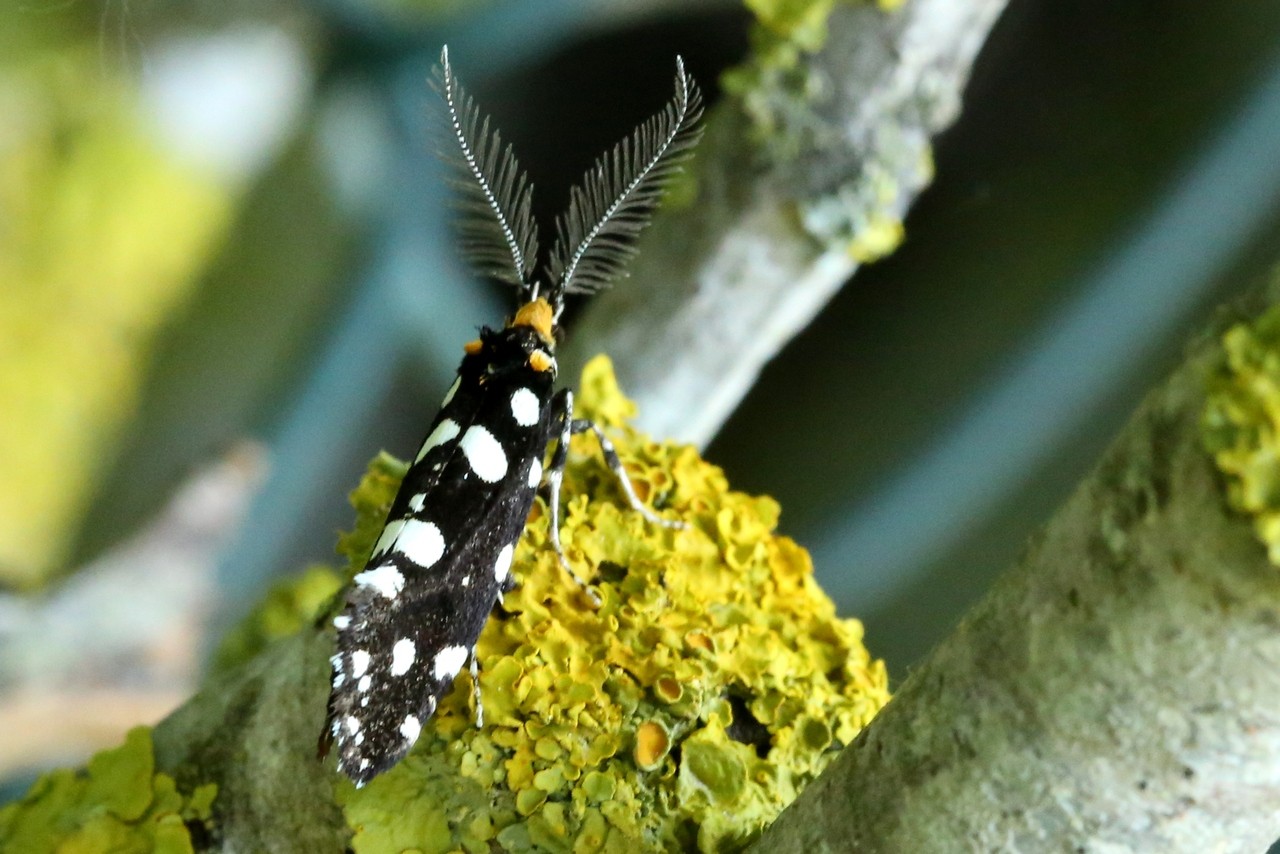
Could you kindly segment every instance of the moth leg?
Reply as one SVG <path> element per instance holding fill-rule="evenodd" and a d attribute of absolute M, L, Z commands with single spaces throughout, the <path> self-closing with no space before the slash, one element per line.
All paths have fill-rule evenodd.
<path fill-rule="evenodd" d="M 600 426 L 589 420 L 578 419 L 571 422 L 570 433 L 577 434 L 592 431 L 596 436 L 606 463 L 617 479 L 632 509 L 638 512 L 649 522 L 671 529 L 686 529 L 688 524 L 680 520 L 671 520 L 660 517 L 640 501 L 611 441 L 604 433 Z"/>
<path fill-rule="evenodd" d="M 504 579 L 500 584 L 497 594 L 497 602 L 499 606 L 505 607 L 505 595 L 518 587 L 519 585 L 513 574 L 509 571 Z"/>
<path fill-rule="evenodd" d="M 519 586 L 514 576 L 510 575 L 503 581 L 499 591 L 500 595 L 500 601 L 503 594 L 508 593 L 515 589 Z"/>
<path fill-rule="evenodd" d="M 596 606 L 602 604 L 599 596 L 580 578 L 573 572 L 564 553 L 559 534 L 560 526 L 560 491 L 564 468 L 566 464 L 573 423 L 572 414 L 573 397 L 571 390 L 565 389 L 555 395 L 553 405 L 558 409 L 561 428 L 556 448 L 546 475 L 546 481 L 548 488 L 548 501 L 550 512 L 549 539 L 560 564 L 565 571 L 585 592 Z"/>
<path fill-rule="evenodd" d="M 475 707 L 475 724 L 477 729 L 483 728 L 483 710 L 479 678 L 479 668 L 475 645 L 471 648 L 470 661 L 470 671 Z"/>

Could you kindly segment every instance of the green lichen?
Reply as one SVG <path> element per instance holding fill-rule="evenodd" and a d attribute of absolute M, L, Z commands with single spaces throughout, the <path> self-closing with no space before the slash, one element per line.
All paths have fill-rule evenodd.
<path fill-rule="evenodd" d="M 1227 500 L 1232 508 L 1253 518 L 1255 529 L 1268 551 L 1269 561 L 1280 566 L 1280 306 L 1273 307 L 1251 322 L 1234 325 L 1222 337 L 1224 359 L 1210 380 L 1202 423 L 1205 446 L 1227 481 Z"/>
<path fill-rule="evenodd" d="M 214 784 L 201 785 L 188 795 L 179 792 L 172 777 L 155 772 L 150 729 L 139 727 L 129 731 L 122 746 L 94 755 L 84 772 L 61 769 L 44 774 L 19 801 L 0 808 L 0 850 L 32 854 L 95 854 L 99 852 L 180 854 L 193 851 L 192 832 L 205 837 L 217 788 Z"/>
<path fill-rule="evenodd" d="M 573 439 L 565 481 L 566 511 L 562 536 L 570 564 L 598 590 L 602 604 L 594 609 L 578 587 L 567 580 L 547 542 L 547 508 L 538 500 L 512 569 L 520 585 L 491 617 L 478 643 L 486 726 L 474 728 L 469 677 L 461 676 L 406 760 L 359 791 L 344 782 L 337 790 L 359 852 L 534 851 L 737 850 L 752 840 L 856 735 L 888 699 L 885 669 L 864 649 L 860 622 L 841 618 L 813 580 L 810 558 L 796 543 L 774 533 L 780 509 L 773 500 L 730 491 L 722 471 L 700 459 L 693 448 L 648 441 L 625 424 L 635 408 L 618 392 L 609 362 L 601 357 L 586 367 L 577 400 L 581 411 L 606 425 L 643 501 L 690 526 L 677 531 L 649 525 L 626 506 L 589 436 Z M 341 544 L 355 572 L 368 555 L 405 466 L 382 455 L 353 495 L 358 524 Z"/>
<path fill-rule="evenodd" d="M 757 19 L 751 33 L 752 49 L 748 61 L 722 74 L 722 88 L 736 100 L 747 120 L 758 152 L 779 176 L 779 183 L 793 188 L 803 229 L 826 246 L 842 249 L 861 264 L 895 252 L 905 235 L 899 212 L 904 183 L 926 182 L 934 174 L 931 154 L 893 137 L 893 122 L 886 121 L 884 137 L 874 150 L 851 155 L 843 114 L 853 107 L 835 101 L 838 89 L 810 57 L 825 49 L 831 16 L 842 7 L 872 7 L 887 15 L 902 4 L 896 0 L 873 3 L 868 0 L 745 0 Z M 814 169 L 815 160 L 825 165 Z"/>
<path fill-rule="evenodd" d="M 228 671 L 254 657 L 272 641 L 292 635 L 314 622 L 322 610 L 329 606 L 343 585 L 343 577 L 330 567 L 315 564 L 296 576 L 274 585 L 259 605 L 222 639 L 211 669 L 216 673 Z"/>
<path fill-rule="evenodd" d="M 829 17 L 840 6 L 876 6 L 887 14 L 901 5 L 901 0 L 883 0 L 874 4 L 868 0 L 745 0 L 745 4 L 757 21 L 751 32 L 752 52 L 747 62 L 723 74 L 720 81 L 727 92 L 741 99 L 759 138 L 763 140 L 777 137 L 783 129 L 792 128 L 798 116 L 796 108 L 809 101 L 813 90 L 803 69 L 802 56 L 820 51 L 827 41 Z"/>

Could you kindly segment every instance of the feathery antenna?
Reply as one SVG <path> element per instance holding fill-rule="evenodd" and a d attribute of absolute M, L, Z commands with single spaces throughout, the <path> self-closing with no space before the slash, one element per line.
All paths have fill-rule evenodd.
<path fill-rule="evenodd" d="M 479 108 L 453 74 L 446 45 L 442 50 L 433 86 L 443 98 L 448 110 L 451 133 L 458 146 L 442 147 L 441 156 L 455 172 L 452 183 L 459 192 L 457 207 L 462 214 L 459 229 L 462 251 L 480 273 L 520 287 L 531 299 L 537 297 L 537 286 L 529 280 L 538 256 L 537 229 L 531 211 L 532 186 L 519 166 L 510 145 L 503 147 L 499 130 L 491 129 L 489 116 L 481 116 Z"/>
<path fill-rule="evenodd" d="M 701 96 L 692 79 L 686 74 L 683 62 L 678 56 L 675 95 L 671 102 L 596 161 L 570 193 L 569 207 L 556 222 L 557 237 L 548 266 L 551 288 L 550 299 L 558 319 L 566 293 L 589 293 L 603 288 L 623 272 L 624 264 L 635 255 L 634 238 L 648 225 L 653 208 L 660 199 L 665 184 L 702 134 L 697 123 L 702 111 Z"/>

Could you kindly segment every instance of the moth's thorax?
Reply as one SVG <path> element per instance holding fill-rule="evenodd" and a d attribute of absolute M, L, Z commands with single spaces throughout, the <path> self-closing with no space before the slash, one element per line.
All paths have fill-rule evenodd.
<path fill-rule="evenodd" d="M 557 364 L 554 355 L 554 339 L 544 336 L 544 327 L 521 321 L 521 315 L 518 311 L 516 319 L 499 331 L 487 328 L 481 330 L 480 338 L 467 345 L 462 374 L 477 373 L 484 377 L 499 377 L 528 371 L 545 376 L 548 381 L 553 380 L 557 372 Z M 536 301 L 522 308 L 521 312 L 540 302 Z M 541 321 L 541 317 L 534 317 L 534 321 Z"/>

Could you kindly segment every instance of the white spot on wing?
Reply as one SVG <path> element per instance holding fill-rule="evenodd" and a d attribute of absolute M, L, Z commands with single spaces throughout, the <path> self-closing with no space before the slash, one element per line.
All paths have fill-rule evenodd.
<path fill-rule="evenodd" d="M 333 678 L 332 685 L 333 689 L 338 690 L 345 682 L 345 675 L 341 673 L 337 673 Z"/>
<path fill-rule="evenodd" d="M 433 676 L 436 681 L 445 681 L 454 678 L 460 670 L 468 655 L 467 649 L 462 646 L 450 646 L 442 649 L 435 657 L 433 667 Z"/>
<path fill-rule="evenodd" d="M 528 487 L 536 489 L 540 482 L 542 477 L 543 470 L 541 460 L 535 456 L 531 463 L 528 480 Z"/>
<path fill-rule="evenodd" d="M 506 455 L 500 444 L 488 430 L 478 425 L 473 425 L 463 436 L 459 443 L 472 469 L 480 479 L 490 483 L 497 482 L 505 476 L 508 466 Z"/>
<path fill-rule="evenodd" d="M 401 676 L 409 670 L 416 657 L 416 646 L 411 638 L 402 638 L 393 646 L 390 672 L 391 676 Z"/>
<path fill-rule="evenodd" d="M 354 651 L 351 655 L 351 675 L 355 678 L 360 678 L 366 673 L 371 657 L 367 651 L 361 649 Z"/>
<path fill-rule="evenodd" d="M 421 730 L 421 725 L 417 717 L 413 715 L 407 715 L 402 723 L 399 731 L 410 744 L 416 742 Z"/>
<path fill-rule="evenodd" d="M 423 492 L 415 495 L 409 500 L 408 505 L 409 509 L 415 513 L 420 512 L 423 508 L 426 495 Z"/>
<path fill-rule="evenodd" d="M 370 690 L 372 677 L 366 674 L 366 675 L 360 678 L 357 684 L 357 691 L 362 694 L 366 693 Z"/>
<path fill-rule="evenodd" d="M 339 630 L 345 630 L 350 626 L 351 618 L 346 615 L 338 615 L 333 618 L 333 626 Z"/>
<path fill-rule="evenodd" d="M 451 419 L 446 418 L 441 421 L 425 440 L 413 463 L 415 464 L 421 461 L 429 451 L 454 439 L 460 431 L 459 425 Z"/>
<path fill-rule="evenodd" d="M 495 577 L 499 584 L 502 584 L 508 576 L 513 556 L 513 546 L 510 544 L 506 544 L 499 553 L 495 562 L 494 569 Z"/>
<path fill-rule="evenodd" d="M 446 393 L 446 394 L 441 404 L 441 409 L 447 407 L 454 397 L 460 386 L 461 381 L 461 377 L 457 377 Z"/>
<path fill-rule="evenodd" d="M 394 542 L 405 523 L 406 519 L 396 519 L 387 523 L 384 528 L 372 552 L 372 557 L 377 557 L 386 551 Z"/>
<path fill-rule="evenodd" d="M 347 716 L 345 719 L 345 726 L 349 733 L 353 735 L 361 730 L 361 723 L 355 716 Z"/>
<path fill-rule="evenodd" d="M 353 579 L 357 585 L 372 587 L 380 594 L 389 599 L 394 599 L 403 587 L 405 579 L 398 569 L 392 565 L 383 565 L 357 574 Z"/>
<path fill-rule="evenodd" d="M 510 400 L 512 414 L 517 424 L 527 427 L 537 423 L 540 415 L 540 406 L 538 398 L 535 393 L 526 388 L 520 388 L 513 393 Z"/>
<path fill-rule="evenodd" d="M 428 568 L 436 563 L 443 555 L 445 544 L 439 528 L 433 523 L 415 519 L 406 520 L 395 547 L 397 551 L 422 568 Z"/>

